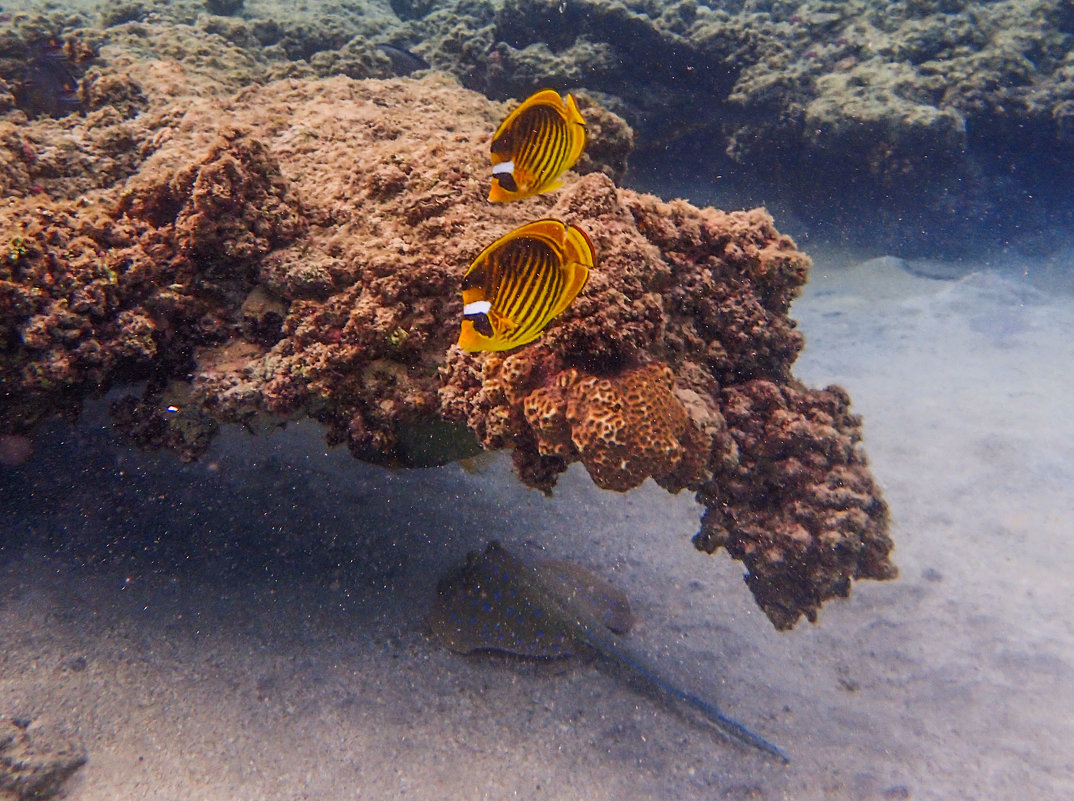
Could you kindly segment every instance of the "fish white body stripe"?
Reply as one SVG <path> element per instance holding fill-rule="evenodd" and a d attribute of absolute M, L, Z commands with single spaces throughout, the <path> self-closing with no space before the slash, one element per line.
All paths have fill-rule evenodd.
<path fill-rule="evenodd" d="M 464 305 L 463 311 L 464 315 L 481 314 L 487 314 L 491 309 L 491 302 L 486 300 L 477 301 Z"/>
<path fill-rule="evenodd" d="M 509 174 L 513 173 L 515 166 L 513 161 L 506 161 L 493 166 L 492 171 L 492 175 Z"/>

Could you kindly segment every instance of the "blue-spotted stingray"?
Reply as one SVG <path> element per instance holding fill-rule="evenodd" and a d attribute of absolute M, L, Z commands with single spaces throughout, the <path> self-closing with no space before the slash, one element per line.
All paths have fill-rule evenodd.
<path fill-rule="evenodd" d="M 784 762 L 791 761 L 785 751 L 726 715 L 714 704 L 687 691 L 665 677 L 649 659 L 628 646 L 622 637 L 633 624 L 628 600 L 604 580 L 571 563 L 550 560 L 528 563 L 517 558 L 495 540 L 481 553 L 469 553 L 466 563 L 441 579 L 429 623 L 436 638 L 456 653 L 492 650 L 532 657 L 564 657 L 587 646 L 646 684 L 698 711 L 728 738 L 757 749 Z"/>

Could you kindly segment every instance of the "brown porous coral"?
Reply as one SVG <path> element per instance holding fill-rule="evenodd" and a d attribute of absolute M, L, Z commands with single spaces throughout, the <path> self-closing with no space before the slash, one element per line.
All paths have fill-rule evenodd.
<path fill-rule="evenodd" d="M 674 394 L 674 372 L 666 365 L 655 362 L 604 377 L 585 375 L 573 368 L 560 372 L 550 385 L 537 389 L 524 399 L 525 418 L 537 437 L 538 449 L 542 456 L 556 456 L 567 460 L 576 455 L 584 464 L 593 480 L 601 488 L 622 491 L 634 488 L 650 476 L 673 491 L 696 482 L 707 468 L 707 463 L 691 457 L 708 451 L 709 441 L 688 416 L 683 405 Z"/>
<path fill-rule="evenodd" d="M 787 627 L 859 578 L 891 576 L 886 507 L 859 451 L 860 426 L 841 390 L 809 391 L 790 372 L 803 341 L 787 313 L 810 264 L 763 210 L 727 213 L 619 189 L 610 177 L 620 170 L 591 156 L 558 192 L 515 204 L 487 204 L 489 135 L 508 110 L 435 75 L 416 80 L 290 80 L 246 88 L 233 97 L 197 94 L 173 100 L 161 87 L 182 88 L 168 62 L 129 61 L 124 72 L 143 89 L 150 107 L 140 116 L 34 121 L 34 140 L 47 144 L 87 125 L 144 143 L 134 173 L 88 193 L 42 198 L 28 190 L 0 208 L 5 250 L 0 255 L 0 435 L 22 433 L 52 412 L 76 413 L 84 397 L 138 381 L 145 390 L 112 405 L 119 423 L 143 444 L 178 448 L 190 459 L 210 440 L 214 420 L 257 426 L 307 414 L 324 423 L 330 443 L 345 443 L 359 458 L 397 465 L 439 464 L 484 449 L 510 448 L 521 480 L 548 492 L 569 463 L 579 460 L 601 487 L 625 491 L 651 478 L 670 491 L 693 489 L 709 509 L 697 545 L 708 551 L 722 545 L 748 565 L 750 586 L 776 626 Z M 598 255 L 586 288 L 534 343 L 507 354 L 467 354 L 455 345 L 461 313 L 460 280 L 474 256 L 505 232 L 543 216 L 583 227 Z M 604 131 L 625 130 L 609 114 L 589 106 Z"/>
<path fill-rule="evenodd" d="M 0 428 L 8 432 L 27 429 L 52 413 L 76 413 L 82 398 L 130 378 L 148 378 L 152 395 L 171 377 L 189 372 L 195 347 L 231 339 L 237 332 L 234 307 L 250 290 L 258 259 L 300 233 L 304 221 L 280 182 L 277 165 L 260 144 L 231 130 L 218 138 L 203 154 L 161 183 L 129 190 L 113 200 L 105 196 L 66 201 L 31 198 L 17 199 L 0 208 L 0 226 L 8 234 L 0 259 L 0 377 L 5 399 L 0 406 Z"/>
<path fill-rule="evenodd" d="M 849 412 L 850 399 L 843 389 L 809 390 L 795 383 L 781 385 L 756 379 L 723 391 L 723 409 L 738 452 L 738 460 L 724 463 L 698 495 L 707 508 L 694 545 L 710 553 L 722 546 L 748 566 L 747 582 L 758 602 L 778 629 L 791 628 L 802 614 L 813 622 L 823 601 L 848 595 L 852 578 L 890 579 L 897 573 L 887 556 L 893 544 L 887 534 L 888 512 L 857 443 L 861 440 L 861 419 Z"/>

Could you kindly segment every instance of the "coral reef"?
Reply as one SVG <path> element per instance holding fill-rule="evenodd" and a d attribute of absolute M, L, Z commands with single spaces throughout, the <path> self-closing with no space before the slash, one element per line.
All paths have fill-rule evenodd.
<path fill-rule="evenodd" d="M 320 420 L 331 443 L 344 443 L 360 458 L 387 464 L 438 464 L 485 449 L 510 448 L 521 480 L 548 492 L 569 463 L 580 460 L 599 486 L 625 491 L 651 477 L 672 492 L 690 488 L 712 509 L 697 542 L 709 551 L 722 543 L 750 569 L 750 586 L 775 624 L 784 628 L 847 589 L 852 578 L 889 576 L 886 507 L 855 444 L 861 432 L 840 390 L 813 393 L 796 383 L 790 371 L 802 341 L 787 313 L 810 265 L 764 210 L 728 213 L 638 194 L 614 185 L 630 142 L 627 125 L 589 97 L 582 107 L 601 137 L 561 191 L 512 205 L 487 204 L 489 137 L 507 109 L 434 74 L 418 80 L 289 79 L 247 87 L 230 96 L 198 80 L 183 82 L 177 64 L 126 56 L 122 82 L 111 64 L 96 65 L 95 84 L 138 88 L 145 109 L 131 118 L 105 103 L 87 114 L 22 123 L 43 150 L 97 131 L 101 160 L 138 143 L 126 166 L 79 193 L 93 170 L 72 170 L 66 191 L 40 192 L 13 178 L 11 199 L 0 208 L 0 386 L 0 435 L 22 435 L 50 413 L 76 414 L 82 399 L 118 386 L 136 390 L 111 405 L 118 425 L 146 447 L 171 447 L 193 459 L 210 439 L 217 422 L 239 422 L 256 430 L 302 414 Z M 461 311 L 460 279 L 476 253 L 504 233 L 542 216 L 582 226 L 593 240 L 598 258 L 586 289 L 534 344 L 507 354 L 466 354 L 455 345 Z M 756 442 L 759 430 L 786 444 L 777 453 Z M 123 108 L 132 94 L 125 89 L 110 95 Z M 761 386 L 786 399 L 767 402 Z"/>
<path fill-rule="evenodd" d="M 887 535 L 887 511 L 857 446 L 861 438 L 861 420 L 848 412 L 850 403 L 845 391 L 833 386 L 821 391 L 755 379 L 724 390 L 722 407 L 738 453 L 738 460 L 724 460 L 698 496 L 708 507 L 694 545 L 710 553 L 722 546 L 748 566 L 747 582 L 761 607 L 778 628 L 790 628 L 803 613 L 813 621 L 823 601 L 848 594 L 851 578 L 889 579 L 896 573 L 887 557 L 892 544 Z"/>
<path fill-rule="evenodd" d="M 876 0 L 783 2 L 762 0 L 708 6 L 689 0 L 664 5 L 609 0 L 507 0 L 500 6 L 460 0 L 427 13 L 403 14 L 405 36 L 422 41 L 425 58 L 493 98 L 526 94 L 534 85 L 581 87 L 601 94 L 634 127 L 655 171 L 674 169 L 743 184 L 749 197 L 778 195 L 815 226 L 867 231 L 870 239 L 900 246 L 966 248 L 985 236 L 1006 237 L 1025 227 L 1070 221 L 1070 187 L 1074 182 L 1071 38 L 1074 34 L 1068 4 L 1047 0 L 1020 0 L 887 3 Z"/>

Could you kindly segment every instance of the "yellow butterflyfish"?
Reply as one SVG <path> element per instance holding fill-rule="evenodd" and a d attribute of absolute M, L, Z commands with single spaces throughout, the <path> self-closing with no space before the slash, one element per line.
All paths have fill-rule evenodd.
<path fill-rule="evenodd" d="M 498 128 L 491 143 L 492 183 L 488 199 L 493 202 L 508 202 L 555 190 L 562 186 L 561 175 L 573 166 L 582 153 L 586 139 L 586 128 L 573 96 L 568 94 L 565 102 L 555 90 L 546 89 L 532 95 L 510 114 Z"/>
<path fill-rule="evenodd" d="M 521 227 L 502 237 L 482 251 L 467 270 L 462 282 L 463 316 L 458 344 L 466 351 L 501 351 L 511 349 L 535 340 L 552 319 L 565 310 L 583 288 L 594 265 L 594 250 L 588 235 L 577 226 L 569 226 L 557 220 L 545 219 Z"/>

